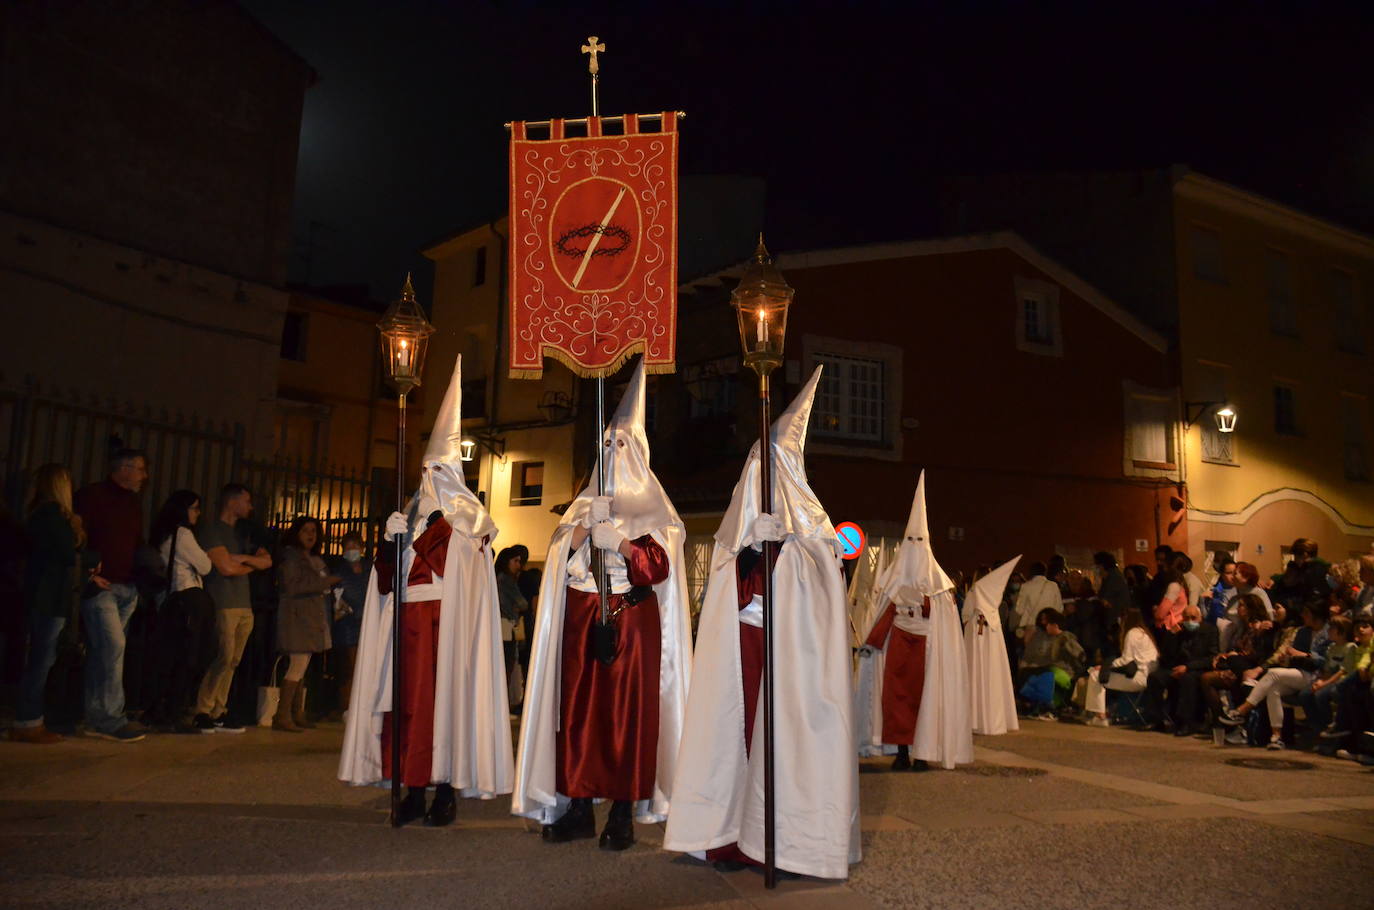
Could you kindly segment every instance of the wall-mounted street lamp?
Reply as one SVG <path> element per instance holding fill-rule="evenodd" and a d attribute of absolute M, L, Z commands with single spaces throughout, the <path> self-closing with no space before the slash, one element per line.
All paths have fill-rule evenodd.
<path fill-rule="evenodd" d="M 462 461 L 469 462 L 474 460 L 477 447 L 480 446 L 486 449 L 499 459 L 504 460 L 505 444 L 505 438 L 482 434 L 472 436 L 464 436 L 460 442 L 460 456 Z"/>
<path fill-rule="evenodd" d="M 1237 420 L 1237 413 L 1232 405 L 1223 401 L 1205 401 L 1201 402 L 1185 402 L 1185 425 L 1189 430 L 1197 422 L 1208 409 L 1215 408 L 1214 415 L 1217 425 L 1218 431 L 1222 433 L 1230 433 L 1234 432 Z M 1197 407 L 1196 413 L 1192 410 Z"/>

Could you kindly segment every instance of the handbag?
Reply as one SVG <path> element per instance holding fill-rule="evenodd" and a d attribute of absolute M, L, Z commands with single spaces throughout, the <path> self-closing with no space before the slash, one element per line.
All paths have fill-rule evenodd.
<path fill-rule="evenodd" d="M 268 678 L 268 685 L 259 686 L 257 696 L 257 725 L 261 727 L 270 727 L 277 712 L 280 702 L 280 687 L 276 683 L 277 672 L 284 655 L 279 655 L 273 666 Z"/>

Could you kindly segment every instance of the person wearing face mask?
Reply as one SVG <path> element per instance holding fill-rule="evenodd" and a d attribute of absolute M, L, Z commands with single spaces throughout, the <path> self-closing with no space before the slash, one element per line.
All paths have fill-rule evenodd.
<path fill-rule="evenodd" d="M 601 849 L 620 851 L 634 845 L 634 819 L 650 824 L 666 819 L 691 669 L 691 650 L 683 524 L 650 466 L 645 424 L 645 365 L 641 359 L 603 436 L 604 494 L 591 484 L 568 506 L 551 540 L 545 564 L 523 708 L 512 813 L 543 822 L 542 836 L 548 844 L 596 837 L 593 799 L 613 802 L 599 841 Z M 607 590 L 604 610 L 592 552 L 602 563 Z"/>
<path fill-rule="evenodd" d="M 461 360 L 459 356 L 422 460 L 421 483 L 404 512 L 393 513 L 385 523 L 386 543 L 378 549 L 364 607 L 352 690 L 338 776 L 353 785 L 377 784 L 397 774 L 408 789 L 397 815 L 402 825 L 423 816 L 426 826 L 445 826 L 455 821 L 457 796 L 487 799 L 512 791 L 514 776 L 498 603 L 490 546 L 498 531 L 481 502 L 464 484 L 461 455 Z M 392 693 L 392 659 L 397 539 L 401 544 L 401 571 L 405 586 L 401 599 L 401 692 Z M 400 755 L 392 755 L 392 724 L 400 722 Z M 435 785 L 435 797 L 426 811 L 425 800 L 428 786 Z"/>
<path fill-rule="evenodd" d="M 342 539 L 342 555 L 334 558 L 331 565 L 332 574 L 340 578 L 333 610 L 332 638 L 339 678 L 338 703 L 340 707 L 339 713 L 349 705 L 365 602 L 373 562 L 364 556 L 364 544 L 360 533 L 350 532 Z"/>
<path fill-rule="evenodd" d="M 1146 686 L 1146 710 L 1158 731 L 1171 728 L 1178 737 L 1201 731 L 1199 711 L 1202 692 L 1201 675 L 1210 672 L 1219 650 L 1217 630 L 1214 625 L 1201 623 L 1201 610 L 1192 604 L 1183 608 L 1176 630 L 1164 629 L 1158 633 L 1160 658 L 1156 669 L 1148 675 Z"/>

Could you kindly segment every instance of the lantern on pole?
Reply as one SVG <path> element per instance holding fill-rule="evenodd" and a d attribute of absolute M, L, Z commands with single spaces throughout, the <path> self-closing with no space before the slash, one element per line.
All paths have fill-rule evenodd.
<path fill-rule="evenodd" d="M 398 393 L 397 443 L 396 512 L 402 511 L 405 505 L 404 494 L 406 403 L 409 392 L 420 385 L 428 340 L 435 330 L 417 303 L 409 273 L 400 298 L 392 303 L 378 324 L 381 347 L 387 378 Z M 404 537 L 398 534 L 395 539 L 395 574 L 393 578 L 392 679 L 393 707 L 391 714 L 391 825 L 398 828 L 400 822 L 401 784 L 400 764 L 401 712 L 396 707 L 402 688 L 401 609 L 404 590 L 403 565 Z"/>
<path fill-rule="evenodd" d="M 730 299 L 736 313 L 744 361 L 759 377 L 760 507 L 763 512 L 772 512 L 772 454 L 770 440 L 770 397 L 769 374 L 782 363 L 788 309 L 795 293 L 774 265 L 760 234 L 758 246 Z M 776 888 L 776 810 L 775 801 L 773 580 L 772 575 L 776 544 L 764 541 L 762 555 L 764 565 L 762 599 L 764 646 L 764 667 L 762 680 L 764 781 L 764 875 L 766 888 Z"/>

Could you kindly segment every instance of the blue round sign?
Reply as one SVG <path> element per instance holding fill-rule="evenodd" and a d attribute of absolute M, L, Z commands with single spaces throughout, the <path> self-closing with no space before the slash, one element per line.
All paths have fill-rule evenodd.
<path fill-rule="evenodd" d="M 835 530 L 843 559 L 850 560 L 856 558 L 862 551 L 866 544 L 866 536 L 860 527 L 852 522 L 844 522 L 836 526 Z"/>

